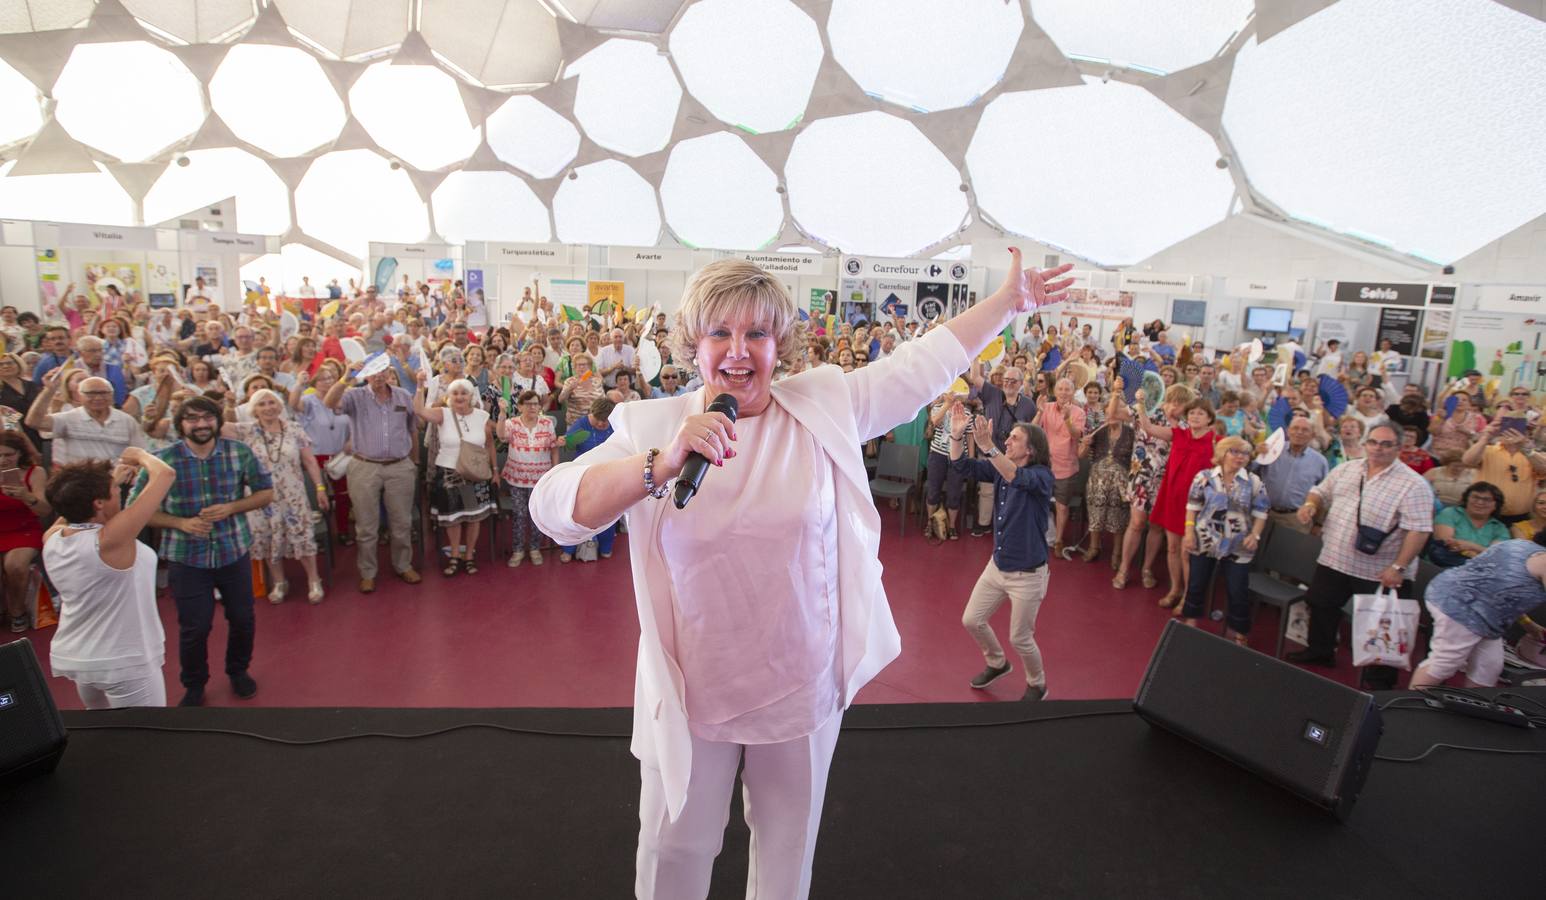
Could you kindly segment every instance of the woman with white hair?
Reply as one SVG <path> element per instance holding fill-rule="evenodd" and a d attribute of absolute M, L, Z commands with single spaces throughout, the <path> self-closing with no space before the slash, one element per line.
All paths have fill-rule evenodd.
<path fill-rule="evenodd" d="M 901 651 L 882 584 L 878 550 L 881 525 L 859 447 L 914 418 L 925 403 L 942 393 L 1014 316 L 1056 299 L 1072 280 L 1046 283 L 1070 268 L 1025 272 L 1014 249 L 1007 279 L 992 296 L 882 360 L 849 373 L 830 365 L 774 380 L 807 344 L 796 308 L 780 279 L 746 261 L 726 259 L 705 266 L 689 280 L 673 333 L 676 360 L 696 368 L 705 386 L 682 396 L 622 404 L 610 415 L 614 434 L 600 446 L 544 474 L 533 494 L 530 511 L 539 528 L 563 545 L 578 544 L 628 514 L 630 553 L 641 633 L 636 674 L 633 752 L 642 764 L 636 890 L 638 897 L 705 897 L 740 764 L 752 839 L 748 896 L 805 898 L 830 761 L 844 710 L 858 691 Z M 689 509 L 661 502 L 695 453 L 713 465 Z M 738 419 L 706 407 L 725 394 L 737 401 Z"/>
<path fill-rule="evenodd" d="M 497 471 L 494 425 L 489 413 L 476 405 L 477 389 L 470 380 L 457 378 L 445 390 L 442 403 L 429 407 L 425 397 L 430 376 L 421 368 L 416 374 L 418 386 L 414 399 L 414 411 L 419 418 L 437 428 L 438 450 L 435 454 L 430 493 L 431 511 L 440 527 L 445 529 L 450 549 L 444 576 L 451 577 L 464 568 L 467 574 L 476 574 L 475 552 L 482 521 L 496 511 L 491 486 L 492 473 Z M 469 477 L 459 459 L 465 445 L 487 454 L 490 477 L 485 479 Z"/>
<path fill-rule="evenodd" d="M 255 389 L 246 407 L 254 418 L 249 422 L 226 422 L 221 428 L 224 437 L 246 443 L 272 476 L 274 497 L 269 505 L 246 513 L 252 536 L 251 557 L 268 563 L 271 604 L 283 603 L 289 589 L 283 570 L 283 559 L 299 559 L 308 578 L 308 599 L 313 605 L 321 602 L 325 592 L 317 569 L 315 527 L 307 491 L 314 490 L 319 508 L 328 509 L 328 498 L 309 435 L 302 426 L 286 421 L 284 401 L 270 388 Z M 310 477 L 312 487 L 308 488 L 303 472 Z"/>

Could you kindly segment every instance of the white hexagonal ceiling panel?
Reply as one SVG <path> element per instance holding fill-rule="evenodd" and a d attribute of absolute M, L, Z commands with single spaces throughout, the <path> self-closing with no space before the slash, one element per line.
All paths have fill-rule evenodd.
<path fill-rule="evenodd" d="M 661 221 L 654 188 L 627 164 L 614 160 L 605 160 L 578 168 L 574 178 L 565 178 L 555 194 L 553 214 L 558 239 L 565 243 L 652 246 L 659 240 Z"/>
<path fill-rule="evenodd" d="M 437 169 L 465 159 L 477 148 L 479 140 L 478 129 L 472 125 L 454 80 L 440 68 L 423 65 L 397 65 L 390 62 L 373 64 L 355 83 L 349 91 L 349 105 L 354 115 L 382 149 L 421 170 Z"/>
<path fill-rule="evenodd" d="M 98 164 L 96 173 L 41 175 L 8 177 L 17 162 L 9 161 L 0 166 L 0 217 L 7 218 L 112 225 L 130 225 L 135 223 L 135 204 L 114 178 Z"/>
<path fill-rule="evenodd" d="M 234 196 L 237 212 L 236 231 L 253 234 L 284 234 L 291 224 L 288 188 L 266 162 L 243 150 L 234 148 L 217 148 L 187 152 L 188 165 L 169 164 L 144 198 L 144 218 L 147 223 L 163 222 Z"/>
<path fill-rule="evenodd" d="M 0 61 L 0 145 L 8 144 L 31 136 L 42 125 L 43 119 L 39 93 L 36 86 L 4 61 Z"/>
<path fill-rule="evenodd" d="M 55 117 L 74 138 L 126 162 L 140 162 L 197 131 L 205 116 L 203 92 L 200 83 L 174 54 L 146 41 L 77 44 L 54 87 L 53 95 L 58 102 Z"/>
<path fill-rule="evenodd" d="M 369 241 L 412 242 L 424 239 L 429 231 L 428 213 L 406 171 L 391 169 L 388 160 L 371 150 L 359 149 L 327 153 L 313 162 L 294 193 L 298 225 L 311 236 L 352 255 L 365 259 Z"/>
<path fill-rule="evenodd" d="M 1000 81 L 1025 24 L 1020 3 L 1000 0 L 958 0 L 944 4 L 935 0 L 835 0 L 826 27 L 834 56 L 865 92 L 902 106 L 930 112 L 969 105 Z"/>
<path fill-rule="evenodd" d="M 575 125 L 533 97 L 518 94 L 503 102 L 487 119 L 484 126 L 488 143 L 497 157 L 537 178 L 548 178 L 557 174 L 574 158 L 579 146 L 580 134 Z"/>
<path fill-rule="evenodd" d="M 1235 189 L 1229 173 L 1213 166 L 1219 154 L 1214 140 L 1143 88 L 1120 82 L 1095 83 L 1088 85 L 1004 94 L 988 104 L 965 158 L 980 209 L 1005 228 L 1105 265 L 1133 264 L 1227 217 Z M 1056 123 L 1058 138 L 1048 139 L 1048 123 Z"/>
<path fill-rule="evenodd" d="M 669 48 L 688 90 L 721 121 L 753 133 L 776 131 L 795 126 L 804 114 L 824 53 L 816 22 L 788 0 L 702 0 L 689 8 L 670 35 Z"/>
<path fill-rule="evenodd" d="M 335 140 L 347 117 L 342 100 L 314 56 L 296 48 L 264 44 L 243 44 L 230 49 L 209 83 L 210 105 L 238 138 L 280 158 L 298 156 Z"/>
<path fill-rule="evenodd" d="M 611 39 L 567 66 L 565 77 L 580 77 L 574 105 L 575 114 L 588 136 L 598 145 L 628 156 L 639 156 L 663 149 L 670 139 L 682 90 L 669 64 L 652 43 L 625 39 Z"/>
<path fill-rule="evenodd" d="M 1244 47 L 1237 57 L 1222 121 L 1253 188 L 1291 216 L 1442 263 L 1454 261 L 1546 212 L 1546 30 L 1546 23 L 1486 0 L 1342 0 L 1261 44 Z"/>
<path fill-rule="evenodd" d="M 478 241 L 549 241 L 552 236 L 548 210 L 526 182 L 509 172 L 480 171 L 452 172 L 431 196 L 435 225 L 440 235 L 453 242 Z"/>
<path fill-rule="evenodd" d="M 672 150 L 660 189 L 661 201 L 668 224 L 681 241 L 691 246 L 731 250 L 759 250 L 777 237 L 782 228 L 784 215 L 776 174 L 739 137 L 726 131 L 678 143 Z"/>
<path fill-rule="evenodd" d="M 826 243 L 852 253 L 897 256 L 906 256 L 938 241 L 965 224 L 968 206 L 958 171 L 911 122 L 883 112 L 868 112 L 810 122 L 795 140 L 785 170 L 791 213 L 806 232 Z"/>
<path fill-rule="evenodd" d="M 1217 55 L 1231 37 L 1243 28 L 1255 9 L 1255 0 L 1145 0 L 1137 3 L 1126 0 L 1031 0 L 1031 16 L 1066 55 L 1164 74 L 1207 61 Z"/>

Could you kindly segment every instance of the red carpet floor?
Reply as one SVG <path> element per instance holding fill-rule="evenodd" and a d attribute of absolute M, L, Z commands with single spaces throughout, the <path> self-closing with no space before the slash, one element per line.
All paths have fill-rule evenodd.
<path fill-rule="evenodd" d="M 613 559 L 560 565 L 554 552 L 541 567 L 506 568 L 503 559 L 485 560 L 478 574 L 445 578 L 432 568 L 417 587 L 384 575 L 372 596 L 356 593 L 352 549 L 341 550 L 326 600 L 315 608 L 306 603 L 304 576 L 296 563 L 289 566 L 292 599 L 277 607 L 259 599 L 253 675 L 261 685 L 253 706 L 506 707 L 610 707 L 631 705 L 637 632 L 626 536 L 620 536 Z M 1016 701 L 1024 689 L 1020 669 L 981 692 L 967 686 L 984 662 L 959 622 L 964 604 L 990 553 L 989 539 L 964 536 L 957 542 L 929 546 L 911 521 L 906 537 L 896 534 L 897 511 L 883 510 L 887 530 L 880 546 L 887 590 L 903 640 L 903 654 L 858 695 L 858 703 Z M 1056 561 L 1036 626 L 1052 699 L 1131 698 L 1168 612 L 1155 605 L 1165 588 L 1144 590 L 1135 577 L 1126 591 L 1113 590 L 1107 555 L 1093 563 Z M 210 641 L 210 705 L 239 705 L 222 673 L 226 630 L 219 614 Z M 174 605 L 163 592 L 160 608 L 168 639 L 166 673 L 170 703 L 182 696 L 177 679 L 177 625 Z M 1271 653 L 1276 635 L 1276 611 L 1263 609 L 1252 633 L 1253 647 Z M 50 683 L 60 708 L 81 708 L 72 682 L 56 677 Z M 46 667 L 51 629 L 28 634 Z M 1331 677 L 1353 685 L 1357 675 L 1344 654 Z M 994 617 L 995 628 L 1007 648 L 1008 603 Z"/>

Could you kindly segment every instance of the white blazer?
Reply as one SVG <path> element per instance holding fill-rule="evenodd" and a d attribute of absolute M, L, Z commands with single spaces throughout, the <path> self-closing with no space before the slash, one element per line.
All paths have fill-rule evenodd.
<path fill-rule="evenodd" d="M 862 687 L 900 654 L 900 641 L 882 585 L 878 549 L 881 527 L 860 445 L 910 421 L 969 367 L 970 356 L 948 328 L 937 328 L 922 339 L 906 343 L 887 358 L 847 374 L 835 366 L 822 366 L 772 384 L 773 398 L 815 437 L 833 466 L 839 577 L 840 637 L 845 709 Z M 632 752 L 643 764 L 659 770 L 666 790 L 669 815 L 674 822 L 685 804 L 692 763 L 692 746 L 685 708 L 683 675 L 675 660 L 671 581 L 659 549 L 661 526 L 666 515 L 692 515 L 675 510 L 669 499 L 643 499 L 627 511 L 630 554 L 641 632 L 636 671 Z M 707 401 L 702 388 L 682 396 L 629 402 L 615 407 L 610 419 L 614 434 L 601 446 L 542 475 L 530 500 L 530 514 L 539 528 L 562 545 L 577 545 L 597 532 L 573 521 L 574 501 L 587 466 L 669 446 L 686 417 L 703 412 Z"/>

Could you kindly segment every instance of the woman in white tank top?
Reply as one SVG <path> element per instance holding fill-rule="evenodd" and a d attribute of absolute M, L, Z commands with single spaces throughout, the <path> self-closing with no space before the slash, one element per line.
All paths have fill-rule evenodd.
<path fill-rule="evenodd" d="M 136 539 L 173 486 L 175 472 L 165 461 L 141 448 L 127 447 L 117 467 L 103 460 L 84 461 L 59 467 L 51 477 L 45 494 L 61 518 L 44 536 L 43 563 L 60 594 L 59 623 L 51 647 L 52 674 L 73 680 L 87 709 L 167 705 L 162 671 L 165 639 L 155 602 L 156 553 Z M 149 476 L 136 499 L 126 508 L 120 508 L 120 487 L 134 477 L 141 466 Z"/>

